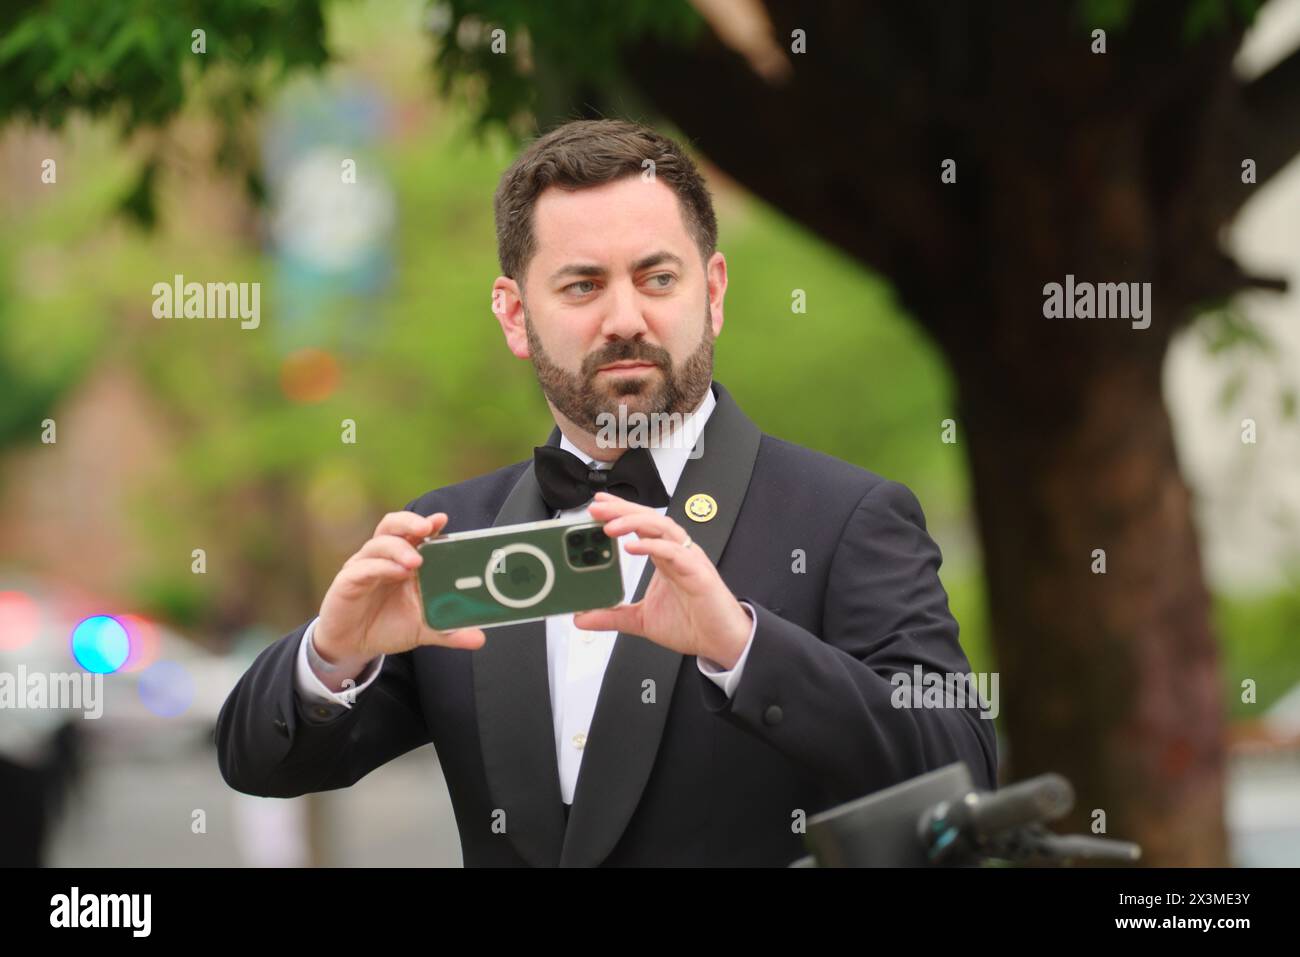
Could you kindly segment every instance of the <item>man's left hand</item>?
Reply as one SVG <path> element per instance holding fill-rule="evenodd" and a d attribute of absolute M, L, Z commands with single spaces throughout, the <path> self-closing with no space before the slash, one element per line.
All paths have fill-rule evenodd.
<path fill-rule="evenodd" d="M 686 547 L 690 537 L 680 525 L 655 510 L 600 491 L 589 508 L 593 519 L 604 523 L 604 532 L 613 539 L 633 533 L 638 537 L 622 544 L 627 553 L 648 555 L 656 569 L 641 602 L 576 614 L 573 622 L 579 629 L 618 631 L 642 636 L 674 651 L 711 660 L 727 671 L 734 667 L 747 643 L 752 629 L 752 619 L 721 578 L 714 564 L 697 544 Z"/>

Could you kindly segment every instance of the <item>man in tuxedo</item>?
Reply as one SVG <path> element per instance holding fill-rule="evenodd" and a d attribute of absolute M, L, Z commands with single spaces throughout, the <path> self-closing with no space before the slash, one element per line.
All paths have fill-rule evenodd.
<path fill-rule="evenodd" d="M 531 459 L 425 494 L 384 519 L 332 582 L 316 618 L 264 650 L 233 690 L 218 717 L 220 771 L 231 786 L 249 794 L 283 797 L 350 786 L 382 763 L 432 741 L 446 778 L 467 866 L 786 865 L 803 855 L 803 825 L 814 813 L 956 761 L 966 762 L 978 787 L 996 786 L 995 733 L 978 700 L 918 708 L 898 689 L 916 674 L 970 672 L 937 572 L 942 559 L 915 496 L 901 483 L 762 433 L 712 375 L 714 340 L 721 331 L 727 275 L 708 189 L 679 144 L 642 125 L 605 120 L 566 123 L 530 144 L 503 177 L 494 200 L 502 274 L 494 284 L 493 309 L 513 355 L 531 362 L 557 426 Z M 425 536 L 555 518 L 599 520 L 619 548 L 627 591 L 623 605 L 527 623 L 439 633 L 424 624 L 415 580 Z M 673 426 L 648 445 L 623 433 L 611 442 L 609 425 L 650 419 Z"/>

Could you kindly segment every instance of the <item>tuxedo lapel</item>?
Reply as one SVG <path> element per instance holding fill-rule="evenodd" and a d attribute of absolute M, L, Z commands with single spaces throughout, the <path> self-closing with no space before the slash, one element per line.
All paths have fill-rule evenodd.
<path fill-rule="evenodd" d="M 471 653 L 481 752 L 492 806 L 504 812 L 505 832 L 523 858 L 534 866 L 553 867 L 559 863 L 565 826 L 554 737 L 554 723 L 550 697 L 545 620 L 487 628 L 485 646 Z M 542 498 L 532 465 L 526 467 L 493 522 L 493 527 L 549 519 L 553 514 Z M 546 444 L 558 446 L 560 433 L 555 427 Z"/>
<path fill-rule="evenodd" d="M 563 839 L 560 866 L 596 866 L 611 853 L 637 806 L 655 760 L 683 656 L 640 636 L 619 633 L 601 686 L 576 785 L 574 803 Z M 717 564 L 734 526 L 752 474 L 761 433 L 720 384 L 713 383 L 717 404 L 705 426 L 695 450 L 699 456 L 688 460 L 672 496 L 666 515 L 686 528 L 694 542 Z M 698 523 L 686 517 L 686 502 L 701 492 L 714 498 L 718 509 L 711 520 Z M 634 594 L 634 602 L 642 599 L 655 568 L 649 559 Z M 544 633 L 539 637 L 542 693 L 547 693 Z M 548 719 L 545 727 L 550 768 L 555 769 L 552 725 Z"/>

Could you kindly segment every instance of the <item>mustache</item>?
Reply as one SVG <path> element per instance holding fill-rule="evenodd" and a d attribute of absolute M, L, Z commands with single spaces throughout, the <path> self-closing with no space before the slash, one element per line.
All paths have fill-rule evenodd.
<path fill-rule="evenodd" d="M 584 360 L 582 372 L 585 377 L 592 377 L 601 366 L 620 361 L 638 361 L 650 363 L 662 368 L 669 368 L 672 358 L 666 349 L 646 343 L 634 341 L 620 341 L 612 344 L 596 353 L 589 356 Z"/>

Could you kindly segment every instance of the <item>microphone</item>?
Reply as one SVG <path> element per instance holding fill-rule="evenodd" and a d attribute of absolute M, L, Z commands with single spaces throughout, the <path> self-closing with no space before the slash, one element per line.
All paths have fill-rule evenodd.
<path fill-rule="evenodd" d="M 1141 846 L 1135 843 L 1094 837 L 1087 835 L 1056 835 L 1039 828 L 1031 828 L 1021 836 L 1019 842 L 1022 846 L 1003 856 L 1044 858 L 1050 860 L 1079 860 L 1110 863 L 1133 863 L 1141 858 Z"/>
<path fill-rule="evenodd" d="M 1139 845 L 1081 835 L 1059 836 L 1047 831 L 1042 822 L 1062 817 L 1073 807 L 1075 796 L 1071 784 L 1059 774 L 1045 774 L 989 793 L 975 790 L 965 764 L 958 762 L 810 817 L 804 844 L 813 853 L 790 864 L 794 867 L 931 866 L 966 866 L 997 858 L 1023 862 L 1080 860 L 1132 862 L 1142 855 Z"/>
<path fill-rule="evenodd" d="M 917 835 L 931 863 L 940 863 L 952 857 L 962 857 L 987 845 L 991 839 L 1012 829 L 1025 827 L 1063 816 L 1073 807 L 1074 794 L 1069 782 L 1058 774 L 1046 774 L 991 792 L 970 791 L 958 799 L 939 802 L 920 816 L 917 823 Z"/>

